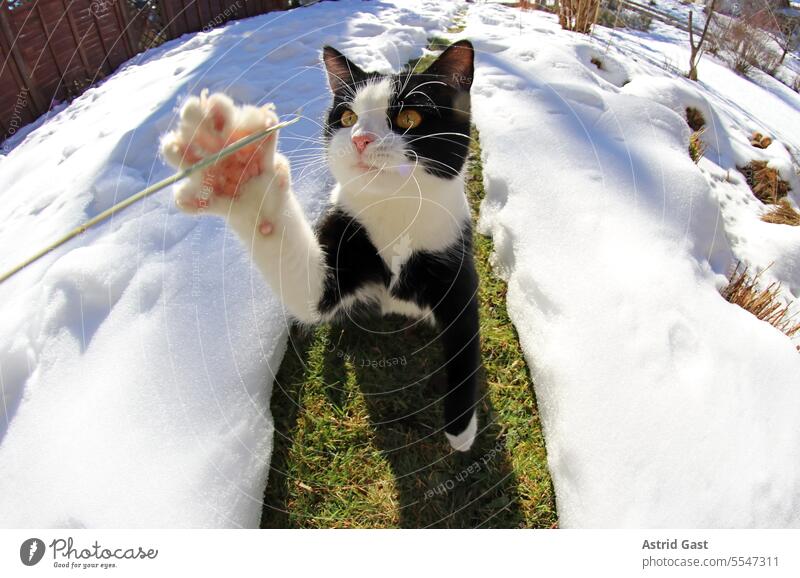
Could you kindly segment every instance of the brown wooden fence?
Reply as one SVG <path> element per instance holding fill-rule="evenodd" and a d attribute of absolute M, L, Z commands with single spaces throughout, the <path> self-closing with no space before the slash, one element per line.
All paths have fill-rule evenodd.
<path fill-rule="evenodd" d="M 21 127 L 48 111 L 55 102 L 74 97 L 95 82 L 113 72 L 121 64 L 146 48 L 187 33 L 212 28 L 230 20 L 288 8 L 293 5 L 293 0 L 0 0 L 0 137 L 0 142 L 12 135 Z"/>

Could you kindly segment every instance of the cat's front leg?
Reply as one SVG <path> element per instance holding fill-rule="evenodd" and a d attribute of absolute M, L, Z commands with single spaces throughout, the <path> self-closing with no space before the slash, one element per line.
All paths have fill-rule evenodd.
<path fill-rule="evenodd" d="M 193 174 L 176 187 L 175 200 L 180 209 L 193 214 L 209 214 L 224 217 L 248 249 L 254 262 L 274 291 L 279 295 L 289 312 L 300 321 L 315 322 L 320 317 L 317 308 L 322 294 L 325 268 L 323 254 L 315 235 L 291 189 L 289 164 L 286 158 L 276 152 L 277 132 L 264 139 L 252 144 L 221 160 L 202 172 Z M 203 95 L 190 98 L 182 108 L 179 125 L 162 140 L 162 152 L 169 163 L 176 167 L 185 168 L 250 134 L 276 124 L 279 120 L 272 107 L 236 106 L 230 98 L 222 94 Z"/>

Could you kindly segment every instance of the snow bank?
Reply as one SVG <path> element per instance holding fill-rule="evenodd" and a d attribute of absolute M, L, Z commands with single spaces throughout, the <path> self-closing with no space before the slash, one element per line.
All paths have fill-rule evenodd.
<path fill-rule="evenodd" d="M 786 142 L 787 125 L 800 121 L 794 96 L 792 121 L 771 125 L 772 118 L 739 107 L 724 81 L 739 84 L 704 62 L 700 78 L 722 78 L 722 86 L 692 85 L 655 65 L 664 60 L 657 43 L 635 35 L 599 30 L 600 41 L 561 31 L 553 16 L 482 5 L 471 7 L 466 32 L 479 49 L 474 94 L 474 114 L 482 145 L 487 196 L 482 206 L 480 228 L 494 237 L 496 270 L 509 280 L 508 307 L 534 378 L 562 527 L 751 527 L 800 525 L 800 357 L 788 337 L 720 297 L 718 291 L 733 260 L 746 258 L 746 246 L 763 262 L 767 250 L 755 250 L 764 241 L 757 202 L 734 201 L 751 195 L 745 183 L 728 169 L 740 158 L 748 127 L 757 118 Z M 696 167 L 687 154 L 689 131 L 681 112 L 690 105 L 706 107 L 716 151 Z M 780 260 L 771 271 L 796 292 L 798 228 L 771 225 L 786 241 L 772 256 Z M 747 225 L 731 213 L 730 204 L 749 214 Z M 762 88 L 754 87 L 743 106 Z M 599 57 L 602 70 L 590 61 Z"/>
<path fill-rule="evenodd" d="M 257 526 L 272 446 L 272 421 L 268 405 L 272 382 L 286 346 L 286 319 L 278 302 L 253 269 L 237 240 L 216 219 L 194 219 L 176 212 L 168 190 L 133 207 L 63 247 L 0 286 L 0 389 L 0 526 L 179 527 Z M 183 99 L 206 88 L 252 103 L 276 102 L 284 115 L 302 106 L 306 118 L 282 134 L 282 147 L 293 159 L 298 192 L 311 217 L 318 215 L 327 196 L 327 173 L 321 161 L 318 124 L 329 99 L 318 56 L 322 44 L 334 44 L 366 68 L 395 69 L 422 53 L 427 37 L 447 27 L 458 2 L 334 2 L 238 21 L 211 32 L 185 36 L 133 59 L 114 75 L 50 117 L 37 122 L 8 143 L 11 153 L 0 157 L 0 270 L 6 269 L 81 222 L 170 173 L 157 156 L 159 136 L 168 130 Z"/>

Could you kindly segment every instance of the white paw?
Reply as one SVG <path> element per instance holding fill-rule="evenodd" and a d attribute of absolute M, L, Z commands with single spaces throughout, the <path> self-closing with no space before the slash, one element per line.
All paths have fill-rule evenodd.
<path fill-rule="evenodd" d="M 167 161 L 177 168 L 186 168 L 247 136 L 277 123 L 278 119 L 273 104 L 257 107 L 246 105 L 237 107 L 228 96 L 218 93 L 209 95 L 204 90 L 200 97 L 190 97 L 182 108 L 178 127 L 162 139 L 162 153 Z M 265 177 L 268 182 L 276 182 L 277 188 L 284 189 L 288 187 L 288 171 L 284 160 L 276 155 L 277 133 L 273 133 L 264 139 L 251 144 L 228 156 L 199 173 L 195 173 L 176 187 L 175 200 L 179 207 L 189 213 L 213 208 L 215 213 L 226 213 L 249 190 L 247 186 L 256 177 Z"/>
<path fill-rule="evenodd" d="M 466 452 L 470 450 L 474 442 L 477 431 L 477 413 L 475 410 L 467 427 L 458 435 L 452 435 L 445 432 L 445 434 L 452 448 L 457 451 Z"/>

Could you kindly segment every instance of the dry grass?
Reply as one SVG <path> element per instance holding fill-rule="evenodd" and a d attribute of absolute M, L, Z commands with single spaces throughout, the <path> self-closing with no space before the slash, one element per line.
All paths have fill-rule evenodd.
<path fill-rule="evenodd" d="M 690 157 L 696 164 L 703 156 L 707 147 L 701 137 L 705 131 L 705 127 L 695 131 L 690 136 L 688 149 Z"/>
<path fill-rule="evenodd" d="M 705 120 L 701 112 L 697 108 L 691 107 L 686 107 L 686 119 L 688 124 L 693 131 L 699 131 L 705 127 Z"/>
<path fill-rule="evenodd" d="M 789 183 L 781 179 L 777 170 L 767 166 L 767 161 L 760 161 L 754 160 L 744 167 L 737 167 L 740 172 L 745 176 L 747 182 L 755 196 L 764 203 L 771 204 L 777 204 L 779 200 L 786 197 L 790 189 Z"/>
<path fill-rule="evenodd" d="M 800 226 L 800 213 L 794 209 L 787 199 L 781 199 L 770 211 L 762 216 L 761 220 L 769 223 L 790 225 L 793 226 Z"/>
<path fill-rule="evenodd" d="M 754 132 L 752 136 L 750 141 L 752 146 L 756 148 L 765 149 L 772 143 L 772 139 L 768 136 L 763 135 L 759 132 Z"/>
<path fill-rule="evenodd" d="M 800 333 L 800 322 L 794 320 L 794 314 L 790 313 L 791 303 L 784 303 L 779 297 L 780 283 L 773 283 L 763 290 L 758 290 L 758 283 L 763 270 L 754 276 L 750 276 L 746 267 L 741 268 L 738 263 L 729 279 L 729 283 L 722 293 L 723 297 L 731 303 L 738 305 L 763 321 L 767 322 L 781 331 L 790 338 Z"/>

